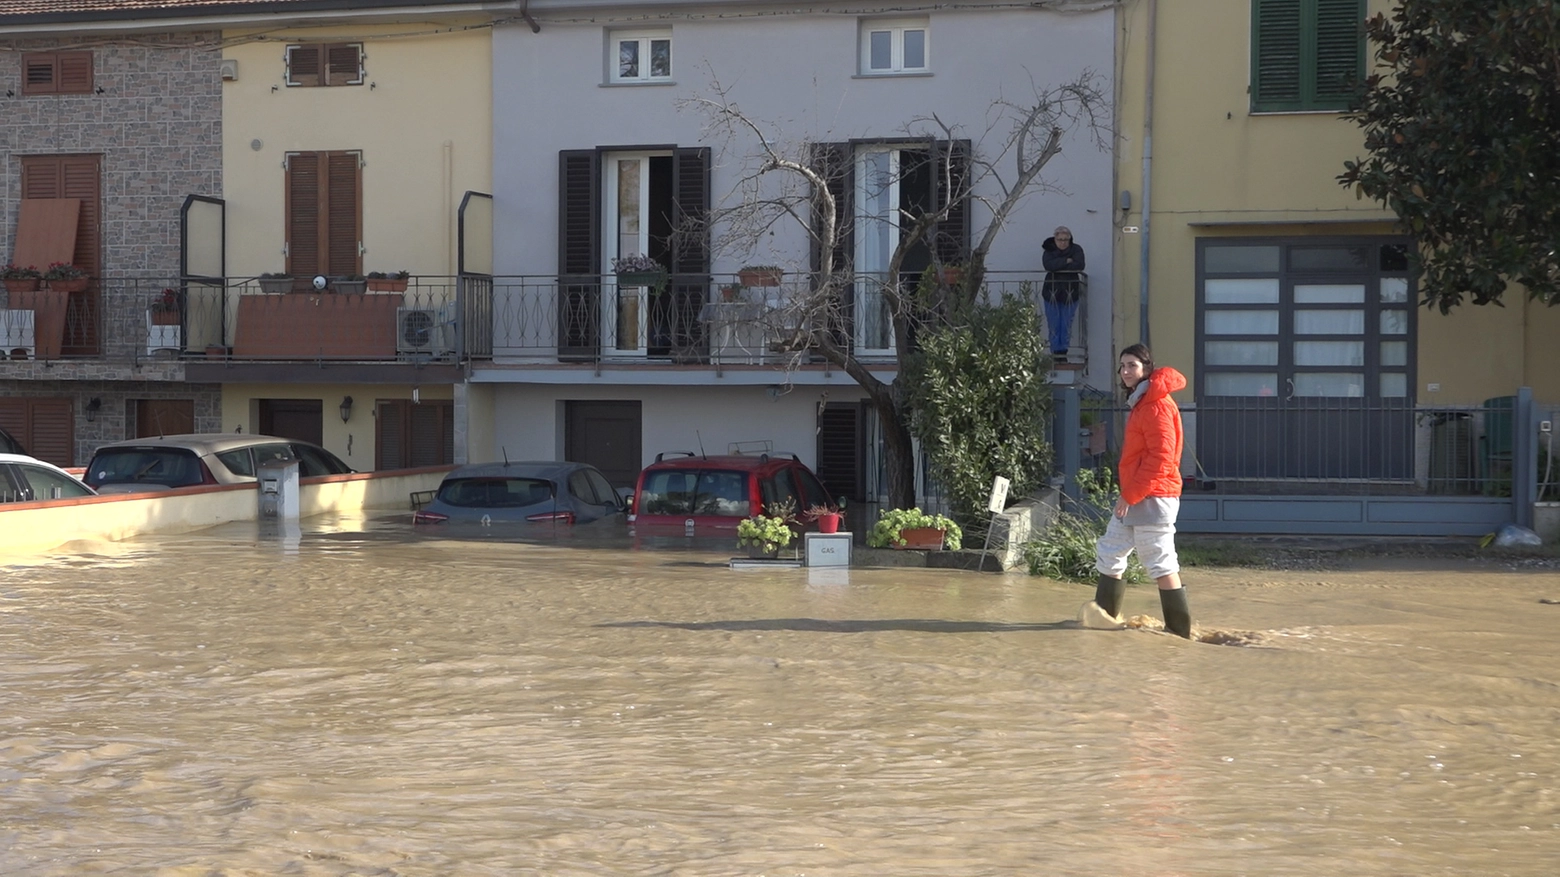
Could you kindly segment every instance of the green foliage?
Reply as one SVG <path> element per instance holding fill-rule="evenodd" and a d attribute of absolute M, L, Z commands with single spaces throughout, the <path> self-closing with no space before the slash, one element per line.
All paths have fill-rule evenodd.
<path fill-rule="evenodd" d="M 1026 290 L 1018 296 L 1005 297 L 997 306 L 978 304 L 962 309 L 942 325 L 927 328 L 918 339 L 920 349 L 907 360 L 902 377 L 913 413 L 912 430 L 928 454 L 934 474 L 943 486 L 955 517 L 968 522 L 986 519 L 985 505 L 995 475 L 1011 479 L 1010 496 L 1023 497 L 1045 482 L 1051 463 L 1051 449 L 1046 433 L 1052 394 L 1047 381 L 1050 363 L 1033 306 Z"/>
<path fill-rule="evenodd" d="M 1113 474 L 1110 469 L 1092 470 L 1084 469 L 1078 473 L 1079 501 L 1075 510 L 1061 510 L 1049 527 L 1031 539 L 1024 547 L 1024 555 L 1030 574 L 1063 581 L 1092 582 L 1096 580 L 1096 545 L 1106 528 L 1117 492 Z M 1133 553 L 1125 578 L 1129 582 L 1141 582 L 1147 579 L 1146 571 Z"/>
<path fill-rule="evenodd" d="M 1366 21 L 1366 36 L 1374 48 L 1376 67 L 1349 117 L 1364 130 L 1367 159 L 1346 163 L 1338 182 L 1391 208 L 1420 245 L 1423 302 L 1447 313 L 1470 294 L 1474 304 L 1499 303 L 1509 278 L 1526 287 L 1530 295 L 1551 305 L 1560 304 L 1560 68 L 1560 19 L 1553 0 L 1400 0 L 1389 17 L 1379 14 Z"/>
<path fill-rule="evenodd" d="M 794 534 L 786 517 L 778 516 L 756 515 L 739 522 L 737 529 L 739 546 L 757 546 L 766 552 L 791 544 Z"/>
<path fill-rule="evenodd" d="M 944 545 L 949 550 L 959 550 L 962 546 L 963 530 L 956 522 L 946 516 L 927 514 L 918 508 L 883 510 L 868 536 L 867 543 L 868 547 L 884 548 L 905 543 L 900 534 L 903 529 L 931 528 L 945 531 Z"/>

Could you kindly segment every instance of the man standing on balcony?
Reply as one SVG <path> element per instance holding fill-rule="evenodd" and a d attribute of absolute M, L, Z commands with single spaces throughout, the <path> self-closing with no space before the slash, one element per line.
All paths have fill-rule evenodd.
<path fill-rule="evenodd" d="M 1069 346 L 1070 331 L 1083 285 L 1082 279 L 1085 268 L 1085 256 L 1081 247 L 1073 242 L 1071 230 L 1060 225 L 1043 243 L 1043 266 L 1047 273 L 1042 288 L 1042 294 L 1052 356 L 1059 360 L 1065 359 Z"/>

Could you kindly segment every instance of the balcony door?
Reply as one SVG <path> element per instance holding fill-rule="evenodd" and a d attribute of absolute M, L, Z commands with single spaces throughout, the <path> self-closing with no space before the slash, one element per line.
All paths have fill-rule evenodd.
<path fill-rule="evenodd" d="M 659 341 L 667 333 L 666 308 L 658 301 L 665 290 L 643 284 L 621 283 L 611 267 L 614 259 L 645 254 L 663 266 L 668 265 L 672 207 L 671 198 L 672 157 L 670 152 L 648 153 L 612 153 L 605 158 L 604 242 L 602 271 L 604 300 L 601 343 L 606 354 L 621 357 L 645 357 L 653 341 Z M 651 307 L 655 307 L 658 326 L 651 328 Z"/>

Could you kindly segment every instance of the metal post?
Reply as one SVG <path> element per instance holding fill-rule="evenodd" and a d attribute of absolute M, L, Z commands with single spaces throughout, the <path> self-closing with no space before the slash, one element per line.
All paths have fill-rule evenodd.
<path fill-rule="evenodd" d="M 1517 392 L 1512 413 L 1512 494 L 1514 509 L 1514 521 L 1520 526 L 1532 529 L 1534 525 L 1534 504 L 1537 498 L 1538 469 L 1537 464 L 1537 414 L 1531 387 L 1520 387 Z"/>
<path fill-rule="evenodd" d="M 1062 409 L 1060 415 L 1060 427 L 1057 431 L 1060 444 L 1061 465 L 1064 476 L 1063 494 L 1074 501 L 1078 500 L 1079 492 L 1077 476 L 1081 463 L 1080 433 L 1081 427 L 1081 402 L 1079 390 L 1074 386 L 1067 386 L 1062 391 Z"/>

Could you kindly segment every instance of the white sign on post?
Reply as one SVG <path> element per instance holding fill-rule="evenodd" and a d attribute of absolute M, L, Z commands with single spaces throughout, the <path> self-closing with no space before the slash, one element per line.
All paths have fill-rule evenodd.
<path fill-rule="evenodd" d="M 1005 503 L 1011 481 L 1005 477 L 999 475 L 994 478 L 992 489 L 988 501 L 988 510 L 994 514 L 1002 512 L 1005 508 Z"/>

